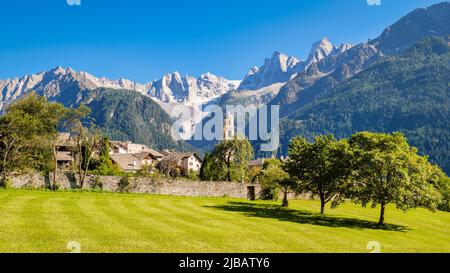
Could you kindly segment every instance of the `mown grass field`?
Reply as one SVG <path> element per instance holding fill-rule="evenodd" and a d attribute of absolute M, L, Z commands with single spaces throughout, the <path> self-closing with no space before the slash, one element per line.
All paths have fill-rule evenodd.
<path fill-rule="evenodd" d="M 380 243 L 382 252 L 450 252 L 450 213 L 440 212 L 433 213 L 423 209 L 418 209 L 405 214 L 391 206 L 387 208 L 386 218 L 387 228 L 383 230 L 376 227 L 378 216 L 378 209 L 365 209 L 352 204 L 346 204 L 335 210 L 328 209 L 326 217 L 318 215 L 319 203 L 315 201 L 291 201 L 290 209 L 281 209 L 278 203 L 261 201 L 253 202 L 245 200 L 224 198 L 190 198 L 166 196 L 77 192 L 49 192 L 18 190 L 0 190 L 0 252 L 68 252 L 67 243 L 74 240 L 80 243 L 82 252 L 369 252 L 366 248 L 369 241 L 376 241 Z"/>

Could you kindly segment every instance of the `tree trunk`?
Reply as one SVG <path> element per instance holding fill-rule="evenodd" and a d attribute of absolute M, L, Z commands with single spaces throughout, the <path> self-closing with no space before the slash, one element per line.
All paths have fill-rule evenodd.
<path fill-rule="evenodd" d="M 384 220 L 385 208 L 385 204 L 381 204 L 380 218 L 379 219 L 378 225 L 384 225 Z"/>
<path fill-rule="evenodd" d="M 229 155 L 228 155 L 226 163 L 227 165 L 227 178 L 229 182 L 232 182 L 231 175 L 231 160 Z"/>
<path fill-rule="evenodd" d="M 287 194 L 288 194 L 287 190 L 283 192 L 284 195 L 283 196 L 282 207 L 288 207 L 289 205 Z"/>
<path fill-rule="evenodd" d="M 325 203 L 324 205 L 323 201 L 321 201 L 321 209 L 320 213 L 323 214 L 324 214 L 325 207 Z"/>
<path fill-rule="evenodd" d="M 324 214 L 325 210 L 325 199 L 323 195 L 321 193 L 320 197 L 321 205 L 320 214 Z"/>
<path fill-rule="evenodd" d="M 90 160 L 92 156 L 92 154 L 91 154 L 87 161 L 85 169 L 83 172 L 83 174 L 80 182 L 81 188 L 82 190 L 86 177 L 87 173 L 89 168 Z"/>

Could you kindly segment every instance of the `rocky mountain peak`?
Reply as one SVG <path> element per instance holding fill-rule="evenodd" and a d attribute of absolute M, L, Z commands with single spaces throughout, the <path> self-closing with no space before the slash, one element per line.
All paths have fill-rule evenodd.
<path fill-rule="evenodd" d="M 306 61 L 307 65 L 308 66 L 314 63 L 316 63 L 320 61 L 332 53 L 332 52 L 335 48 L 332 43 L 327 39 L 329 38 L 324 37 L 323 39 L 314 43 Z"/>
<path fill-rule="evenodd" d="M 291 76 L 297 72 L 299 67 L 301 63 L 297 58 L 290 56 L 278 51 L 275 51 L 270 58 L 266 58 L 264 63 L 260 68 L 252 67 L 240 85 L 238 89 L 241 90 L 256 90 L 273 85 L 271 84 L 286 82 Z"/>

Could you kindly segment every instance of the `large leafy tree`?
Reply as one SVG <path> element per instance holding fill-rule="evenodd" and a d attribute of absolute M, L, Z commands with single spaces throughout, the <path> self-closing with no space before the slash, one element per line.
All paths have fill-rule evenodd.
<path fill-rule="evenodd" d="M 320 212 L 323 214 L 327 203 L 331 202 L 333 209 L 344 201 L 345 196 L 349 186 L 349 181 L 352 170 L 352 155 L 346 140 L 336 141 L 333 136 L 316 137 L 314 142 L 310 143 L 305 139 L 301 137 L 297 137 L 292 140 L 289 147 L 289 158 L 285 165 L 285 169 L 293 180 L 297 181 L 297 188 L 299 192 L 309 192 L 315 194 L 320 198 L 321 204 Z"/>
<path fill-rule="evenodd" d="M 399 133 L 388 134 L 363 132 L 352 136 L 350 140 L 350 144 L 354 153 L 356 162 L 355 167 L 356 171 L 351 196 L 350 196 L 355 202 L 360 203 L 365 206 L 371 203 L 372 207 L 381 206 L 379 221 L 379 225 L 383 225 L 386 206 L 391 203 L 396 205 L 397 208 L 405 211 L 420 206 L 426 207 L 430 209 L 435 209 L 440 199 L 440 195 L 436 187 L 437 179 L 435 167 L 429 163 L 427 157 L 422 157 L 417 154 L 417 149 L 410 146 L 403 134 Z"/>
<path fill-rule="evenodd" d="M 204 181 L 222 181 L 226 179 L 226 168 L 224 162 L 219 161 L 217 157 L 216 157 L 212 154 L 207 153 L 205 156 L 203 161 L 201 167 L 199 174 L 201 180 Z"/>
<path fill-rule="evenodd" d="M 48 102 L 44 97 L 40 97 L 32 93 L 16 101 L 7 108 L 5 114 L 0 117 L 0 156 L 1 158 L 0 171 L 2 181 L 4 181 L 15 171 L 22 170 L 26 168 L 37 168 L 43 164 L 49 163 L 42 160 L 42 155 L 51 150 L 52 144 L 56 138 L 57 134 L 57 126 L 63 117 L 66 110 L 61 104 Z"/>
<path fill-rule="evenodd" d="M 233 140 L 226 140 L 216 145 L 214 150 L 208 159 L 209 168 L 225 173 L 224 178 L 228 181 L 236 181 L 240 182 L 245 181 L 249 161 L 253 158 L 253 150 L 252 146 L 248 140 L 244 138 L 235 137 Z"/>

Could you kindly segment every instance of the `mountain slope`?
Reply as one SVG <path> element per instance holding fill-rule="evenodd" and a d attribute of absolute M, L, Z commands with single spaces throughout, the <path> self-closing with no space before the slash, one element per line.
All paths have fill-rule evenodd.
<path fill-rule="evenodd" d="M 128 90 L 118 90 L 98 89 L 91 92 L 91 98 L 87 104 L 92 110 L 91 117 L 95 119 L 95 124 L 101 129 L 103 133 L 107 134 L 111 139 L 146 144 L 156 149 L 167 149 L 188 150 L 192 148 L 184 142 L 176 142 L 172 140 L 170 133 L 172 122 L 168 114 L 164 112 L 160 106 L 151 99 L 137 92 Z"/>
<path fill-rule="evenodd" d="M 393 55 L 402 53 L 418 41 L 431 35 L 449 38 L 450 32 L 450 2 L 446 1 L 438 4 L 433 5 L 427 8 L 423 8 L 417 9 L 407 15 L 394 24 L 384 30 L 384 31 L 379 37 L 369 43 L 375 46 L 387 55 Z"/>
<path fill-rule="evenodd" d="M 320 96 L 340 82 L 351 77 L 382 58 L 382 54 L 374 47 L 363 43 L 356 46 L 351 47 L 347 45 L 343 45 L 327 56 L 318 62 L 311 65 L 305 70 L 297 75 L 286 83 L 281 89 L 277 96 L 269 103 L 272 105 L 281 105 L 281 115 L 283 116 L 294 111 L 300 107 Z"/>
<path fill-rule="evenodd" d="M 446 172 L 450 174 L 450 119 L 450 46 L 442 39 L 433 37 L 424 40 L 415 45 L 405 53 L 396 57 L 389 57 L 333 88 L 320 98 L 307 104 L 282 122 L 282 142 L 285 148 L 290 138 L 298 134 L 311 138 L 315 135 L 332 133 L 337 137 L 347 137 L 356 132 L 366 130 L 380 132 L 389 132 L 400 131 L 405 133 L 412 145 L 418 147 L 422 153 L 429 155 L 432 161 L 439 164 Z"/>
<path fill-rule="evenodd" d="M 191 148 L 186 143 L 173 141 L 170 134 L 170 129 L 172 122 L 169 116 L 154 99 L 137 91 L 119 89 L 122 87 L 138 89 L 145 92 L 145 86 L 136 84 L 127 80 L 112 81 L 105 78 L 97 78 L 85 72 L 77 72 L 70 68 L 64 69 L 59 67 L 33 75 L 25 76 L 19 79 L 0 81 L 1 101 L 0 110 L 8 104 L 30 92 L 35 92 L 39 95 L 47 97 L 51 101 L 57 101 L 68 107 L 75 107 L 81 103 L 87 104 L 91 109 L 95 124 L 106 134 L 116 140 L 139 142 L 158 149 L 169 148 L 181 150 L 187 150 Z M 112 88 L 96 88 L 100 85 L 106 85 Z"/>
<path fill-rule="evenodd" d="M 307 67 L 305 71 L 297 74 L 294 78 L 290 79 L 277 95 L 269 104 L 280 105 L 282 117 L 283 116 L 299 109 L 304 105 L 322 95 L 342 81 L 352 77 L 372 64 L 378 61 L 384 56 L 389 56 L 402 53 L 414 44 L 423 39 L 430 36 L 438 36 L 450 41 L 450 2 L 438 3 L 426 9 L 418 9 L 408 14 L 389 27 L 377 38 L 367 43 L 363 43 L 350 48 L 349 45 L 344 45 L 339 49 L 335 49 L 329 54 L 317 62 Z"/>
<path fill-rule="evenodd" d="M 305 73 L 304 71 L 330 55 L 337 55 L 344 52 L 352 46 L 345 44 L 337 48 L 326 38 L 321 39 L 323 40 L 314 43 L 306 61 L 302 61 L 294 57 L 286 55 L 280 52 L 274 52 L 271 58 L 267 58 L 261 67 L 253 67 L 247 74 L 237 90 L 232 90 L 223 95 L 217 103 L 222 106 L 239 104 L 246 105 L 253 105 L 257 107 L 269 103 L 278 95 L 281 88 L 294 77 L 298 74 Z"/>

